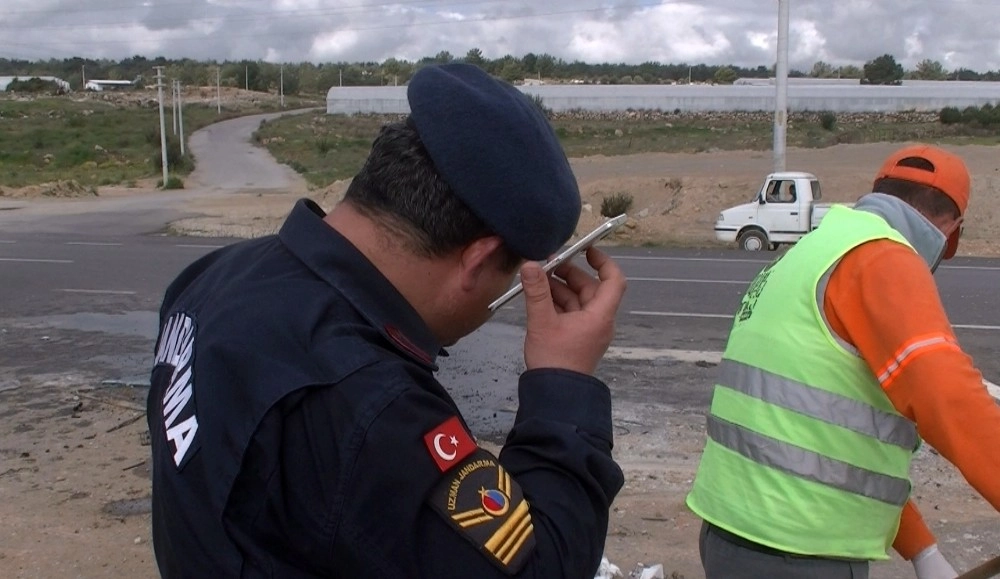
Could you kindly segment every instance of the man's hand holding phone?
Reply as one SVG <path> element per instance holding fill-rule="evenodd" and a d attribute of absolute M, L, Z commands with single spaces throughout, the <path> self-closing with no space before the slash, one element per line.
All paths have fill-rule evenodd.
<path fill-rule="evenodd" d="M 569 261 L 579 253 L 592 246 L 597 242 L 611 234 L 627 221 L 627 214 L 622 214 L 606 221 L 568 248 L 546 262 L 542 267 L 543 271 L 548 274 L 564 263 Z M 513 287 L 489 305 L 490 311 L 495 311 L 524 291 L 522 283 L 518 283 Z"/>
<path fill-rule="evenodd" d="M 614 324 L 617 311 L 626 288 L 626 279 L 619 267 L 607 254 L 591 246 L 586 253 L 588 264 L 598 272 L 596 278 L 568 260 L 554 269 L 554 276 L 548 276 L 540 264 L 531 261 L 521 267 L 521 276 L 526 300 L 527 327 L 524 350 L 526 368 L 560 368 L 592 375 L 614 336 Z"/>

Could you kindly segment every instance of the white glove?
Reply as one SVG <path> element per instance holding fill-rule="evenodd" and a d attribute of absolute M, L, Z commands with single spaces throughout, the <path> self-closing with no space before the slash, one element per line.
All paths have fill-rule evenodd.
<path fill-rule="evenodd" d="M 917 579 L 952 579 L 957 578 L 958 574 L 941 553 L 938 548 L 937 544 L 933 544 L 916 555 L 911 562 L 915 570 Z"/>

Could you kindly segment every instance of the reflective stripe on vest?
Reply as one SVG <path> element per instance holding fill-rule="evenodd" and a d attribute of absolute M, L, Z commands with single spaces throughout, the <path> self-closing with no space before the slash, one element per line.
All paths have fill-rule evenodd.
<path fill-rule="evenodd" d="M 860 403 L 730 360 L 723 360 L 721 367 L 720 387 L 733 389 L 755 398 L 876 438 L 882 442 L 911 450 L 918 441 L 915 427 L 904 418 L 885 413 Z M 905 504 L 910 492 L 909 480 L 879 473 L 848 464 L 750 430 L 710 414 L 708 420 L 708 435 L 714 441 L 759 464 L 842 490 L 898 506 Z"/>
<path fill-rule="evenodd" d="M 919 438 L 914 424 L 901 415 L 884 412 L 862 402 L 804 384 L 737 361 L 722 359 L 719 372 L 719 385 L 775 405 L 875 438 L 881 442 L 894 445 L 912 451 L 917 445 Z"/>

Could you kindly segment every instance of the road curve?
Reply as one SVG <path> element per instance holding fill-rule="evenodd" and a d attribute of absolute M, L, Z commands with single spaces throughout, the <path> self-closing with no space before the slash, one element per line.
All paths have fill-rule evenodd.
<path fill-rule="evenodd" d="M 255 146 L 251 141 L 253 134 L 262 123 L 286 115 L 306 113 L 317 109 L 308 108 L 276 113 L 239 117 L 212 124 L 197 131 L 191 135 L 188 142 L 190 150 L 196 161 L 196 168 L 187 179 L 189 188 L 198 188 L 210 190 L 285 190 L 305 187 L 305 180 L 288 166 L 278 163 L 265 149 Z"/>
<path fill-rule="evenodd" d="M 195 157 L 197 168 L 185 181 L 185 190 L 159 190 L 134 194 L 110 194 L 105 196 L 71 199 L 34 199 L 0 198 L 0 231 L 7 233 L 37 233 L 113 235 L 138 235 L 161 230 L 168 223 L 198 214 L 189 208 L 188 202 L 206 198 L 237 193 L 286 192 L 307 189 L 304 180 L 290 168 L 277 162 L 265 149 L 255 146 L 251 141 L 252 135 L 262 122 L 286 115 L 305 113 L 315 109 L 298 109 L 288 111 L 235 118 L 210 125 L 193 133 L 188 140 L 191 154 Z"/>

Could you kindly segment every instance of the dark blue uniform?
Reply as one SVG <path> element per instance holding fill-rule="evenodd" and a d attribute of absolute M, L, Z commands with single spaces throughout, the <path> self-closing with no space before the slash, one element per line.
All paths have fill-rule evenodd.
<path fill-rule="evenodd" d="M 624 480 L 611 455 L 610 391 L 598 379 L 568 371 L 539 369 L 521 375 L 519 413 L 498 460 L 474 445 L 451 397 L 432 375 L 439 345 L 413 309 L 360 252 L 323 221 L 319 207 L 300 200 L 277 235 L 242 242 L 214 252 L 188 267 L 168 288 L 161 311 L 161 329 L 148 404 L 153 457 L 153 538 L 158 566 L 163 577 L 350 577 L 592 577 L 603 551 L 609 506 Z"/>

